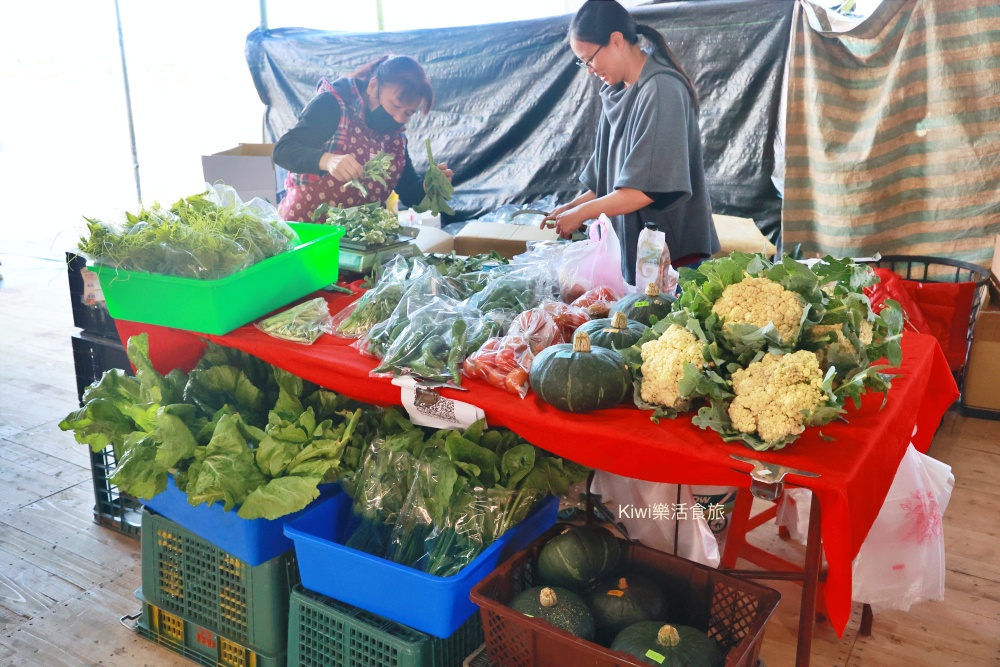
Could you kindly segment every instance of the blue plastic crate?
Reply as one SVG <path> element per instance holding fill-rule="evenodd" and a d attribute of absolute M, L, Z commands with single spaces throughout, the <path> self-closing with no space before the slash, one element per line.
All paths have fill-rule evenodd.
<path fill-rule="evenodd" d="M 555 524 L 560 499 L 549 497 L 540 502 L 523 522 L 509 530 L 460 572 L 450 577 L 439 577 L 343 546 L 357 524 L 350 497 L 342 493 L 324 500 L 285 527 L 285 534 L 293 540 L 303 587 L 440 638 L 450 638 L 479 608 L 468 598 L 472 587 L 486 576 L 505 558 L 518 551 Z"/>
<path fill-rule="evenodd" d="M 191 505 L 185 493 L 177 488 L 171 474 L 166 490 L 150 499 L 142 501 L 145 506 L 185 528 L 251 566 L 260 565 L 292 549 L 294 544 L 283 532 L 285 524 L 307 512 L 311 506 L 292 514 L 272 520 L 262 519 L 249 520 L 240 518 L 235 510 L 224 511 L 222 501 L 211 504 Z M 339 483 L 321 486 L 321 499 L 342 492 Z"/>

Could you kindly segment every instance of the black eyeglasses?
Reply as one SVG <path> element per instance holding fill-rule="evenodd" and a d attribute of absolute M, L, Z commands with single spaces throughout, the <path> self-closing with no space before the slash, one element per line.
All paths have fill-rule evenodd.
<path fill-rule="evenodd" d="M 576 64 L 580 67 L 587 70 L 591 69 L 593 60 L 599 52 L 603 47 L 605 45 L 601 45 L 590 57 L 590 58 L 585 61 L 578 59 L 576 60 Z"/>

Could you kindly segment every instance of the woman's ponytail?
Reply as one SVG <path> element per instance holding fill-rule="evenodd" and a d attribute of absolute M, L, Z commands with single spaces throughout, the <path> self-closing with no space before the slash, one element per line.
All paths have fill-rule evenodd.
<path fill-rule="evenodd" d="M 691 78 L 687 73 L 669 47 L 665 39 L 661 33 L 653 27 L 643 24 L 636 23 L 635 29 L 637 34 L 646 37 L 649 42 L 653 45 L 655 51 L 660 52 L 672 66 L 680 73 L 691 96 L 696 109 L 699 107 L 700 102 L 698 93 Z"/>

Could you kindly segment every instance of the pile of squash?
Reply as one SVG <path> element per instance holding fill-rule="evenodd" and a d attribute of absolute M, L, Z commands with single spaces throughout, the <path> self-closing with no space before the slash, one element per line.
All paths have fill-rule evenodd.
<path fill-rule="evenodd" d="M 631 373 L 619 351 L 630 347 L 638 341 L 649 326 L 670 312 L 674 300 L 672 296 L 660 292 L 656 283 L 650 283 L 644 292 L 624 297 L 614 303 L 607 318 L 591 320 L 577 328 L 572 343 L 561 343 L 547 347 L 536 355 L 531 365 L 529 378 L 530 386 L 541 399 L 559 409 L 570 412 L 585 412 L 612 407 L 620 403 L 630 394 L 632 387 Z"/>
<path fill-rule="evenodd" d="M 651 574 L 620 567 L 624 557 L 624 545 L 608 531 L 598 526 L 574 526 L 549 539 L 540 551 L 536 565 L 537 578 L 542 584 L 523 591 L 508 604 L 511 608 L 525 615 L 539 619 L 582 639 L 635 657 L 639 662 L 667 667 L 723 667 L 726 653 L 720 644 L 699 629 L 667 621 L 678 613 L 680 609 L 673 610 L 662 587 Z"/>

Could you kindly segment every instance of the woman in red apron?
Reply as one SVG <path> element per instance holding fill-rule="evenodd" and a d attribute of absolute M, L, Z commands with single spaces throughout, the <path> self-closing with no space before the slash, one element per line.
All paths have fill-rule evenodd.
<path fill-rule="evenodd" d="M 407 151 L 405 124 L 418 109 L 428 112 L 433 101 L 433 92 L 424 70 L 416 60 L 407 56 L 383 56 L 350 75 L 330 83 L 325 79 L 319 83 L 316 95 L 301 113 L 298 123 L 276 143 L 273 154 L 274 162 L 290 171 L 285 183 L 286 195 L 279 205 L 279 212 L 285 220 L 311 222 L 314 209 L 323 203 L 345 208 L 373 202 L 384 203 L 394 189 L 404 205 L 415 205 L 424 197 L 422 179 L 415 171 Z M 385 185 L 362 177 L 364 164 L 381 151 L 391 155 L 391 165 Z M 353 179 L 360 179 L 368 194 L 345 184 Z M 450 180 L 452 173 L 444 163 L 441 167 Z"/>

